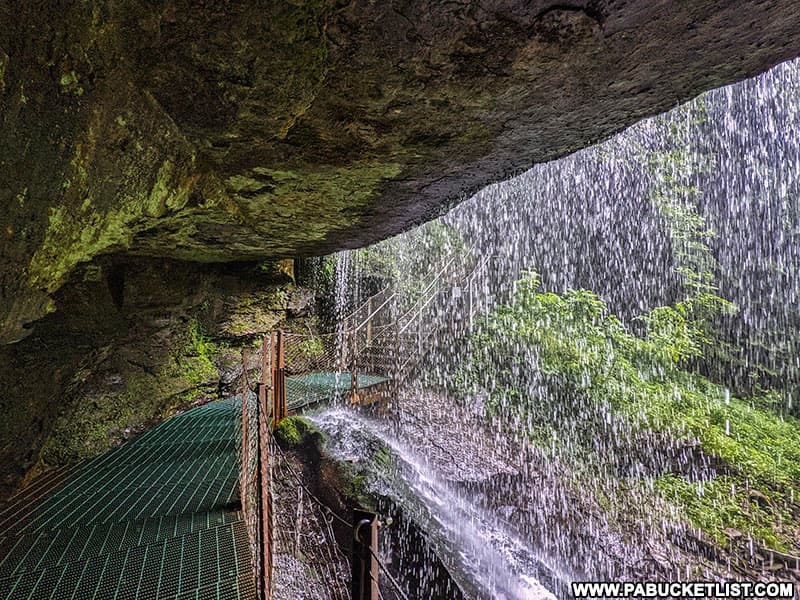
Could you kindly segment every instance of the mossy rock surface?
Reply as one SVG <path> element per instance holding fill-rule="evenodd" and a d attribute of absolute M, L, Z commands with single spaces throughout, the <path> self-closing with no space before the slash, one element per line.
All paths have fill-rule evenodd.
<path fill-rule="evenodd" d="M 202 262 L 224 262 L 321 254 L 386 238 L 432 216 L 490 182 L 596 142 L 647 115 L 660 112 L 707 89 L 750 76 L 797 54 L 800 19 L 794 0 L 759 3 L 654 3 L 648 0 L 568 6 L 523 1 L 491 2 L 466 9 L 457 3 L 404 0 L 399 3 L 310 1 L 228 5 L 223 11 L 214 3 L 143 3 L 130 0 L 62 4 L 33 0 L 0 6 L 4 26 L 0 32 L 0 158 L 8 184 L 2 191 L 0 293 L 0 341 L 9 343 L 31 334 L 28 325 L 54 310 L 53 296 L 81 264 L 108 254 L 164 257 Z"/>
<path fill-rule="evenodd" d="M 282 323 L 287 321 L 286 295 L 290 280 L 271 269 L 261 269 L 259 263 L 219 267 L 149 259 L 130 261 L 118 259 L 82 268 L 57 295 L 59 310 L 49 315 L 29 337 L 12 346 L 0 346 L 0 385 L 6 391 L 0 399 L 0 440 L 0 498 L 12 491 L 26 475 L 69 464 L 98 454 L 137 435 L 158 422 L 191 406 L 239 393 L 243 347 L 253 356 L 261 335 L 231 337 L 224 328 L 236 318 L 257 320 L 253 313 L 236 311 L 243 299 L 256 299 L 255 305 L 265 304 Z"/>
<path fill-rule="evenodd" d="M 300 416 L 290 416 L 280 421 L 275 430 L 275 437 L 285 448 L 294 448 L 306 443 L 307 440 L 314 438 L 320 439 L 323 433 L 312 422 L 305 418 Z"/>

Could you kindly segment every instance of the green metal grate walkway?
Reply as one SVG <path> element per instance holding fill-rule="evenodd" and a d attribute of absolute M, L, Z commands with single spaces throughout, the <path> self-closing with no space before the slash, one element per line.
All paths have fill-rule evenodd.
<path fill-rule="evenodd" d="M 239 469 L 237 459 L 240 441 L 241 401 L 232 399 L 202 406 L 168 420 L 131 442 L 76 467 L 45 476 L 21 492 L 0 510 L 0 599 L 97 600 L 154 599 L 213 599 L 248 600 L 256 596 L 246 529 L 239 508 Z"/>
<path fill-rule="evenodd" d="M 286 389 L 288 410 L 292 411 L 318 403 L 331 400 L 341 394 L 350 390 L 351 382 L 351 372 L 315 372 L 286 378 Z M 364 392 L 392 381 L 387 377 L 369 375 L 358 373 L 357 378 L 358 388 Z"/>

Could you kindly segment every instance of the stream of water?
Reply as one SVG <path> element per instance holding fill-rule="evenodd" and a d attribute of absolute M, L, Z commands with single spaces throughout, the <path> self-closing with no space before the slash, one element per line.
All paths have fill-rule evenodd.
<path fill-rule="evenodd" d="M 800 61 L 785 63 L 755 79 L 709 93 L 665 115 L 644 121 L 608 141 L 485 189 L 438 221 L 364 251 L 341 253 L 336 272 L 336 305 L 340 317 L 375 290 L 376 280 L 413 299 L 424 281 L 453 255 L 476 264 L 485 256 L 492 260 L 484 278 L 467 289 L 454 275 L 427 326 L 436 331 L 424 347 L 424 361 L 405 384 L 393 417 L 386 420 L 337 406 L 313 418 L 329 435 L 333 454 L 366 466 L 374 492 L 390 498 L 418 524 L 466 597 L 515 600 L 566 597 L 569 582 L 577 579 L 724 578 L 758 569 L 756 546 L 780 545 L 797 552 L 768 510 L 763 517 L 778 543 L 758 528 L 744 534 L 724 522 L 705 534 L 691 517 L 707 486 L 727 486 L 733 499 L 739 491 L 731 476 L 738 468 L 703 448 L 702 434 L 690 435 L 639 421 L 653 418 L 644 410 L 623 416 L 612 401 L 592 400 L 590 380 L 558 384 L 565 376 L 542 371 L 541 349 L 518 344 L 487 373 L 480 392 L 463 393 L 458 382 L 476 349 L 468 338 L 481 327 L 465 328 L 476 291 L 484 315 L 509 299 L 525 268 L 538 272 L 542 291 L 563 295 L 578 289 L 591 290 L 630 335 L 645 339 L 652 309 L 702 301 L 724 307 L 708 318 L 719 341 L 681 363 L 685 372 L 709 379 L 703 388 L 721 412 L 732 411 L 731 390 L 760 411 L 756 417 L 796 424 L 800 375 Z M 692 485 L 699 497 L 681 508 L 653 490 L 664 485 Z M 722 564 L 707 561 L 698 548 L 722 532 L 732 540 Z M 720 437 L 751 446 L 751 433 L 726 416 Z M 795 511 L 794 489 L 777 502 Z M 736 557 L 740 538 L 750 546 Z M 517 387 L 497 392 L 511 378 Z M 799 451 L 790 447 L 785 454 L 792 461 Z"/>
<path fill-rule="evenodd" d="M 539 581 L 544 572 L 551 578 L 553 573 L 542 556 L 505 528 L 499 516 L 474 504 L 465 494 L 461 493 L 416 450 L 390 432 L 387 423 L 368 418 L 358 412 L 336 407 L 314 418 L 316 424 L 335 441 L 328 449 L 342 460 L 372 461 L 376 446 L 390 452 L 390 459 L 385 463 L 369 465 L 375 478 L 371 481 L 374 491 L 393 500 L 430 536 L 433 545 L 462 590 L 469 590 L 471 597 L 504 600 L 542 600 L 556 598 Z"/>

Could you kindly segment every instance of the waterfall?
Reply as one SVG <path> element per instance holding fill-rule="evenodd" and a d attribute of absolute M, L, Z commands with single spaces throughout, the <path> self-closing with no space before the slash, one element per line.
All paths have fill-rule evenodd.
<path fill-rule="evenodd" d="M 778 522 L 798 509 L 795 499 L 800 472 L 800 428 L 796 397 L 800 388 L 800 61 L 793 60 L 755 78 L 708 93 L 661 116 L 645 120 L 602 143 L 484 189 L 440 219 L 368 249 L 339 254 L 336 283 L 337 307 L 355 301 L 364 282 L 394 285 L 409 304 L 421 283 L 454 255 L 463 271 L 453 274 L 431 319 L 435 333 L 420 351 L 425 360 L 403 386 L 393 419 L 383 420 L 336 407 L 314 418 L 330 435 L 332 452 L 367 464 L 373 491 L 403 506 L 420 524 L 467 597 L 507 599 L 568 597 L 568 583 L 577 579 L 653 580 L 732 577 L 732 564 L 750 574 L 800 549 Z M 390 456 L 391 468 L 370 462 L 377 445 Z M 465 276 L 481 260 L 490 265 L 478 281 Z M 787 561 L 769 572 L 796 579 Z M 483 308 L 472 326 L 470 307 L 476 298 Z M 719 556 L 709 562 L 700 548 L 713 547 Z"/>

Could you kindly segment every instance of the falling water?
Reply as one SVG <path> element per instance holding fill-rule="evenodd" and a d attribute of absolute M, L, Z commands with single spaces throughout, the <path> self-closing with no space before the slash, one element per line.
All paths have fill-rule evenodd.
<path fill-rule="evenodd" d="M 330 410 L 315 419 L 318 426 L 329 433 L 335 442 L 329 448 L 333 454 L 347 460 L 369 460 L 377 442 L 392 455 L 391 466 L 376 464 L 376 479 L 371 482 L 375 491 L 399 503 L 418 525 L 422 526 L 441 550 L 440 554 L 451 573 L 459 580 L 461 588 L 470 590 L 475 597 L 502 600 L 549 600 L 555 597 L 538 582 L 537 577 L 547 570 L 540 557 L 522 541 L 505 530 L 497 516 L 474 504 L 445 481 L 429 462 L 405 442 L 397 438 L 381 423 L 349 410 L 339 408 Z"/>
<path fill-rule="evenodd" d="M 518 343 L 501 356 L 491 356 L 479 390 L 463 391 L 460 379 L 490 321 L 466 330 L 465 287 L 454 274 L 448 304 L 438 303 L 435 335 L 425 347 L 424 361 L 404 387 L 395 418 L 385 421 L 334 408 L 316 418 L 331 435 L 333 452 L 367 463 L 375 440 L 391 454 L 395 469 L 373 469 L 375 485 L 407 509 L 425 530 L 468 596 L 511 599 L 565 596 L 564 582 L 575 578 L 616 579 L 724 578 L 728 568 L 697 558 L 698 525 L 691 512 L 718 482 L 737 499 L 741 486 L 725 484 L 737 469 L 704 448 L 702 433 L 715 427 L 726 443 L 750 443 L 751 432 L 737 430 L 736 411 L 751 413 L 778 432 L 796 422 L 800 367 L 800 61 L 784 63 L 757 78 L 711 92 L 667 114 L 641 122 L 604 143 L 531 170 L 512 180 L 488 187 L 438 221 L 368 249 L 340 254 L 336 285 L 337 307 L 353 306 L 377 280 L 413 297 L 416 283 L 425 280 L 455 254 L 470 268 L 484 259 L 492 261 L 476 288 L 487 313 L 510 301 L 525 268 L 539 273 L 540 289 L 577 302 L 569 290 L 590 289 L 618 321 L 628 340 L 645 339 L 659 307 L 677 307 L 668 317 L 679 322 L 696 301 L 712 303 L 716 311 L 702 323 L 714 331 L 716 341 L 676 359 L 687 388 L 674 394 L 704 393 L 709 414 L 700 424 L 663 424 L 643 404 L 621 416 L 617 400 L 590 398 L 596 383 L 590 371 L 574 380 L 548 370 L 542 348 Z M 758 547 L 778 544 L 729 527 L 723 533 L 754 557 Z M 800 450 L 789 445 L 771 473 L 790 460 L 800 462 Z M 693 490 L 679 508 L 665 486 Z M 794 511 L 794 486 L 779 500 Z M 637 374 L 660 383 L 664 370 Z M 622 401 L 636 397 L 624 384 Z"/>

